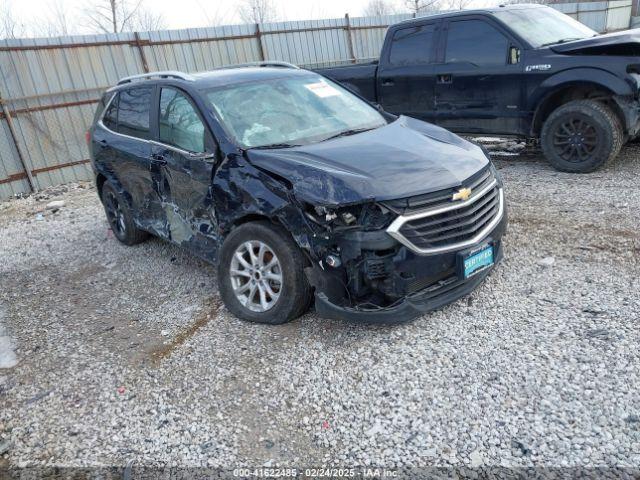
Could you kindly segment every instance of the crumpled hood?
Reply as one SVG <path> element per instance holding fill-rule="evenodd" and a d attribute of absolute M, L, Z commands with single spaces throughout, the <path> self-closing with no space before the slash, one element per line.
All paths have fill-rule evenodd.
<path fill-rule="evenodd" d="M 640 28 L 600 35 L 593 37 L 554 45 L 550 47 L 554 52 L 567 54 L 574 53 L 580 53 L 585 50 L 595 54 L 603 54 L 618 55 L 619 47 L 626 47 L 627 52 L 631 48 L 640 50 Z M 628 53 L 622 53 L 624 56 Z"/>
<path fill-rule="evenodd" d="M 276 174 L 291 182 L 297 198 L 318 205 L 341 205 L 370 200 L 388 200 L 411 196 L 456 186 L 490 163 L 481 148 L 439 127 L 407 117 L 401 117 L 395 121 L 375 130 L 305 146 L 273 150 L 249 150 L 247 154 L 250 162 L 257 167 Z"/>

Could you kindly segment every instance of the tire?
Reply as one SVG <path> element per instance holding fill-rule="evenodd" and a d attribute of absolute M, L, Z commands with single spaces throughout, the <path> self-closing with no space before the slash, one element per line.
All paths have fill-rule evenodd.
<path fill-rule="evenodd" d="M 103 185 L 101 197 L 108 223 L 115 237 L 123 244 L 130 246 L 140 243 L 148 238 L 148 233 L 136 227 L 131 210 L 128 203 L 110 182 L 107 182 Z"/>
<path fill-rule="evenodd" d="M 592 100 L 575 100 L 567 103 L 554 110 L 544 123 L 541 133 L 541 145 L 545 156 L 557 170 L 575 173 L 587 173 L 595 170 L 613 160 L 619 153 L 624 141 L 624 134 L 620 121 L 614 112 L 605 104 Z"/>
<path fill-rule="evenodd" d="M 304 272 L 306 258 L 285 229 L 266 221 L 245 223 L 232 231 L 224 241 L 219 257 L 218 274 L 219 289 L 223 300 L 228 309 L 236 316 L 246 321 L 276 325 L 288 322 L 300 316 L 309 308 L 311 300 L 311 289 Z M 275 261 L 278 266 L 267 267 Z M 263 295 L 268 308 L 262 303 Z M 243 263 L 236 254 L 245 259 Z M 281 280 L 276 281 L 279 273 Z M 262 262 L 258 259 L 262 253 Z M 250 250 L 256 257 L 251 256 Z M 270 294 L 275 293 L 277 298 Z"/>

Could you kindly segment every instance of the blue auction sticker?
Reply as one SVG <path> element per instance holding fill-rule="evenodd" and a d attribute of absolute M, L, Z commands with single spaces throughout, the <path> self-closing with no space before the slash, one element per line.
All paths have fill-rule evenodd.
<path fill-rule="evenodd" d="M 490 245 L 464 259 L 464 279 L 468 278 L 486 267 L 493 265 L 494 261 L 493 246 Z"/>

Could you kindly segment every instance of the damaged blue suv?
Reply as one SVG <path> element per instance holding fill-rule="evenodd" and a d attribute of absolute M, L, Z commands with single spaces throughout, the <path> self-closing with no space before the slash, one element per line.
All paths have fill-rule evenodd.
<path fill-rule="evenodd" d="M 158 72 L 123 79 L 103 96 L 88 136 L 97 189 L 113 234 L 125 245 L 134 245 L 151 234 L 182 246 L 217 266 L 220 294 L 231 313 L 250 321 L 275 324 L 289 321 L 304 313 L 313 301 L 320 316 L 371 322 L 400 322 L 456 300 L 478 286 L 502 257 L 502 236 L 507 225 L 502 181 L 484 151 L 479 147 L 439 127 L 407 117 L 390 115 L 326 78 L 288 64 L 263 62 L 190 75 L 178 72 Z"/>

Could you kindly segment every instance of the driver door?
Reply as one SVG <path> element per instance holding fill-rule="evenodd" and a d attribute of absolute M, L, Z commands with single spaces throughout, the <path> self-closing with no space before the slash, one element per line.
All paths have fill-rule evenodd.
<path fill-rule="evenodd" d="M 456 132 L 467 133 L 520 134 L 524 108 L 523 103 L 525 84 L 522 80 L 523 69 L 518 56 L 512 53 L 520 50 L 518 45 L 498 25 L 486 18 L 477 16 L 458 17 L 445 23 L 443 35 L 445 42 L 442 60 L 435 66 L 435 100 L 437 123 Z"/>
<path fill-rule="evenodd" d="M 214 140 L 197 107 L 187 93 L 175 87 L 164 86 L 159 89 L 158 100 L 157 141 L 152 142 L 152 160 L 157 175 L 157 186 L 166 220 L 165 233 L 168 239 L 175 243 L 186 246 L 195 253 L 210 260 L 215 252 L 216 221 L 213 213 L 212 184 L 216 159 L 216 148 Z"/>

